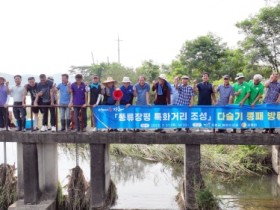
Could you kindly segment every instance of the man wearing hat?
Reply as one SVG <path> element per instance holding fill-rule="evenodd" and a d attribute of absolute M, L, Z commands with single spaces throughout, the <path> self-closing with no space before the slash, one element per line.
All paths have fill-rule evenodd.
<path fill-rule="evenodd" d="M 156 93 L 154 103 L 156 105 L 169 105 L 171 101 L 171 85 L 167 82 L 166 77 L 164 74 L 160 74 L 160 75 L 158 78 L 158 82 L 153 82 L 152 90 L 157 92 Z M 163 129 L 159 128 L 154 131 L 157 132 L 165 133 L 165 131 Z"/>
<path fill-rule="evenodd" d="M 81 132 L 86 131 L 87 123 L 87 115 L 86 111 L 87 103 L 87 95 L 86 86 L 84 82 L 83 81 L 83 77 L 81 74 L 77 74 L 75 77 L 76 82 L 72 83 L 71 86 L 71 91 L 70 106 L 74 105 L 74 114 L 76 130 L 78 132 L 83 131 Z M 80 125 L 79 115 L 80 111 L 82 115 L 82 125 Z"/>
<path fill-rule="evenodd" d="M 223 78 L 224 83 L 218 86 L 217 91 L 218 94 L 219 92 L 219 98 L 217 104 L 218 105 L 223 105 L 232 104 L 233 102 L 234 92 L 233 88 L 230 84 L 230 77 L 228 75 L 224 75 Z M 217 133 L 225 133 L 226 131 L 226 129 L 218 129 Z"/>
<path fill-rule="evenodd" d="M 194 93 L 193 89 L 189 84 L 188 86 L 189 77 L 187 76 L 182 76 L 182 82 L 179 86 L 178 81 L 175 81 L 175 87 L 178 92 L 178 97 L 176 102 L 174 103 L 177 105 L 179 105 L 189 107 L 193 105 L 193 101 Z M 189 128 L 185 128 L 186 132 L 189 133 L 191 132 Z M 182 130 L 181 128 L 177 128 L 177 130 L 178 132 Z"/>
<path fill-rule="evenodd" d="M 6 110 L 5 106 L 8 105 L 9 99 L 9 90 L 8 83 L 7 81 L 5 85 L 5 78 L 1 76 L 0 77 L 0 131 L 1 131 L 5 130 L 6 125 L 10 125 L 9 118 L 8 118 L 6 122 L 6 116 L 7 108 Z"/>
<path fill-rule="evenodd" d="M 93 108 L 99 105 L 101 100 L 102 95 L 101 94 L 101 86 L 99 82 L 99 76 L 95 74 L 92 77 L 92 81 L 89 85 L 89 98 L 90 104 L 92 107 Z M 95 118 L 92 112 L 92 121 L 93 127 L 92 131 L 95 132 L 96 130 L 96 123 Z M 90 110 L 93 111 L 93 109 Z"/>
<path fill-rule="evenodd" d="M 247 82 L 244 81 L 244 77 L 243 73 L 238 73 L 235 79 L 236 81 L 233 86 L 235 99 L 234 100 L 234 104 L 238 104 L 241 106 L 245 105 L 249 105 L 249 101 L 248 99 L 250 95 L 250 91 L 251 91 L 249 86 Z M 241 133 L 244 133 L 246 129 L 241 129 Z M 233 133 L 236 133 L 236 129 L 233 129 Z"/>

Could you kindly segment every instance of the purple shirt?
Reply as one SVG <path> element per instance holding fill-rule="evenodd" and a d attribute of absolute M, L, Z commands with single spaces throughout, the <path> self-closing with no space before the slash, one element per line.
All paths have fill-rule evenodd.
<path fill-rule="evenodd" d="M 5 85 L 1 85 L 0 88 L 0 106 L 2 106 L 6 104 L 8 95 L 7 93 L 7 89 Z"/>
<path fill-rule="evenodd" d="M 267 104 L 271 103 L 275 103 L 279 96 L 280 90 L 280 83 L 278 82 L 271 82 L 267 88 L 268 88 L 264 101 L 264 103 L 268 103 Z"/>
<path fill-rule="evenodd" d="M 76 82 L 71 84 L 71 88 L 73 95 L 73 105 L 82 105 L 86 103 L 85 95 L 86 91 L 86 87 L 85 83 L 82 82 L 79 87 L 76 83 Z"/>

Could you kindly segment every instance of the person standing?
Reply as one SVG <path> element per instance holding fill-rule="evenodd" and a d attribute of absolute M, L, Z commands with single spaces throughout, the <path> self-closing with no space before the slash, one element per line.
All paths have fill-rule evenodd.
<path fill-rule="evenodd" d="M 64 131 L 67 129 L 68 132 L 70 129 L 70 108 L 69 108 L 71 93 L 71 85 L 68 79 L 69 79 L 69 75 L 67 74 L 62 74 L 61 77 L 62 82 L 56 87 L 59 92 L 59 101 L 60 109 L 59 107 L 60 113 L 61 127 L 60 131 Z"/>
<path fill-rule="evenodd" d="M 233 88 L 230 84 L 230 77 L 228 75 L 224 75 L 223 77 L 224 83 L 218 86 L 217 91 L 218 94 L 219 92 L 219 98 L 217 102 L 217 105 L 226 106 L 224 105 L 232 104 L 233 102 L 234 92 Z M 219 129 L 218 128 L 217 133 L 226 133 L 226 129 Z"/>
<path fill-rule="evenodd" d="M 151 105 L 150 102 L 150 86 L 146 81 L 146 80 L 145 76 L 142 75 L 138 77 L 138 83 L 134 85 L 133 89 L 134 93 L 134 95 L 136 98 L 136 105 L 140 106 Z M 140 129 L 134 129 L 135 132 L 140 132 Z M 142 128 L 141 131 L 145 132 L 144 128 L 143 130 Z"/>
<path fill-rule="evenodd" d="M 267 104 L 276 104 L 278 105 L 280 101 L 280 83 L 278 82 L 279 76 L 280 75 L 276 72 L 273 72 L 270 77 L 270 79 L 266 81 L 264 85 L 267 89 L 267 91 L 264 99 L 264 103 Z M 272 128 L 268 129 L 264 129 L 263 133 L 267 133 L 276 134 L 278 133 L 275 131 L 275 128 Z"/>
<path fill-rule="evenodd" d="M 116 105 L 117 101 L 114 98 L 113 94 L 116 89 L 115 83 L 116 85 L 116 80 L 115 80 L 111 77 L 107 77 L 107 78 L 103 83 L 104 87 L 105 86 L 101 91 L 101 93 L 104 97 L 103 101 L 103 105 Z"/>
<path fill-rule="evenodd" d="M 17 121 L 17 131 L 21 131 L 24 132 L 26 131 L 25 127 L 26 121 L 26 111 L 25 107 L 23 107 L 22 99 L 24 95 L 24 86 L 21 85 L 22 77 L 19 75 L 15 75 L 14 78 L 15 84 L 17 84 L 10 89 L 10 93 L 13 98 L 14 102 L 13 112 L 14 116 Z"/>
<path fill-rule="evenodd" d="M 124 105 L 128 107 L 129 106 L 133 104 L 133 100 L 134 96 L 133 85 L 132 87 L 131 82 L 129 78 L 130 77 L 123 77 L 122 84 L 120 87 L 121 92 L 122 90 L 123 95 L 122 99 L 120 101 L 120 105 Z"/>
<path fill-rule="evenodd" d="M 204 72 L 202 76 L 202 82 L 198 84 L 197 84 L 195 80 L 193 85 L 194 93 L 198 93 L 198 105 L 209 105 L 216 104 L 216 98 L 215 94 L 214 87 L 210 82 L 209 84 L 209 73 L 205 72 Z M 210 132 L 209 131 L 208 128 L 206 131 Z M 213 129 L 213 132 L 215 132 L 215 129 Z"/>
<path fill-rule="evenodd" d="M 233 86 L 234 92 L 234 104 L 238 104 L 241 108 L 245 103 L 245 105 L 249 105 L 249 101 L 248 99 L 250 95 L 250 91 L 251 91 L 249 86 L 247 82 L 244 81 L 244 77 L 243 73 L 238 73 L 235 79 L 238 82 L 235 82 Z M 241 133 L 244 133 L 246 129 L 241 128 Z M 236 133 L 236 129 L 233 129 L 232 133 Z"/>
<path fill-rule="evenodd" d="M 179 83 L 179 79 L 180 79 L 177 75 L 174 79 L 174 83 L 175 84 L 171 85 L 171 105 L 178 105 L 176 104 L 179 96 L 178 88 L 177 90 L 176 85 L 177 84 Z"/>
<path fill-rule="evenodd" d="M 160 74 L 160 75 L 157 82 L 155 80 L 153 83 L 152 91 L 155 91 L 156 93 L 154 103 L 156 105 L 169 105 L 171 102 L 171 85 L 167 82 L 166 77 L 164 74 Z M 157 129 L 156 128 L 155 132 L 166 133 L 166 131 L 161 128 Z"/>
<path fill-rule="evenodd" d="M 93 108 L 91 109 L 92 117 L 93 128 L 92 131 L 95 132 L 96 130 L 96 120 L 93 114 L 93 109 L 100 104 L 101 98 L 102 98 L 101 91 L 101 86 L 99 82 L 99 76 L 95 74 L 95 75 L 92 76 L 92 81 L 89 85 L 89 96 L 90 106 Z"/>
<path fill-rule="evenodd" d="M 8 115 L 6 106 L 8 105 L 9 101 L 9 89 L 8 82 L 5 83 L 5 78 L 0 76 L 0 131 L 6 130 L 6 126 L 9 126 L 10 122 L 9 121 L 9 117 Z"/>
<path fill-rule="evenodd" d="M 87 115 L 86 111 L 87 103 L 87 95 L 86 86 L 84 82 L 83 81 L 83 77 L 80 73 L 75 76 L 76 82 L 72 83 L 71 86 L 71 96 L 69 106 L 74 106 L 74 116 L 75 120 L 76 130 L 78 132 L 82 131 L 82 132 L 86 131 L 87 123 Z M 79 114 L 81 111 L 82 121 L 82 126 L 80 125 Z"/>
<path fill-rule="evenodd" d="M 134 94 L 136 98 L 136 105 L 150 105 L 150 85 L 146 82 L 146 78 L 143 76 L 139 76 L 138 80 L 138 84 L 135 85 L 133 89 L 134 89 Z"/>
<path fill-rule="evenodd" d="M 48 130 L 48 113 L 50 109 L 50 111 L 52 116 L 54 110 L 49 107 L 54 105 L 53 88 L 53 83 L 51 80 L 47 80 L 46 75 L 44 74 L 39 75 L 40 81 L 37 86 L 37 94 L 34 102 L 35 106 L 42 106 L 43 114 L 42 126 L 40 130 L 42 132 L 44 132 Z M 55 122 L 55 118 L 52 117 L 51 120 L 51 131 L 54 132 L 56 131 Z"/>
<path fill-rule="evenodd" d="M 103 84 L 105 87 L 101 90 L 101 94 L 104 96 L 103 101 L 103 105 L 116 105 L 120 102 L 116 100 L 115 99 L 113 95 L 113 94 L 116 89 L 116 80 L 115 80 L 111 77 L 107 77 L 107 78 L 103 83 Z M 108 129 L 108 132 L 118 132 L 118 130 L 116 129 Z"/>
<path fill-rule="evenodd" d="M 182 76 L 182 82 L 179 86 L 178 81 L 179 80 L 175 80 L 175 87 L 178 92 L 178 97 L 176 102 L 176 105 L 190 107 L 193 105 L 193 101 L 194 93 L 193 89 L 189 84 L 188 86 L 189 77 L 187 76 Z M 187 133 L 191 133 L 190 129 L 189 128 L 185 128 L 185 129 Z M 181 128 L 177 128 L 177 130 L 178 132 L 182 130 Z"/>
<path fill-rule="evenodd" d="M 35 78 L 33 77 L 29 77 L 28 80 L 28 85 L 27 83 L 24 87 L 24 92 L 22 102 L 24 108 L 26 105 L 26 97 L 28 93 L 29 92 L 31 100 L 31 105 L 35 105 L 34 104 L 36 97 L 38 87 L 36 86 L 39 85 L 35 82 Z M 42 108 L 38 107 L 32 107 L 31 110 L 34 114 L 35 118 L 35 122 L 36 124 L 34 128 L 34 130 L 39 130 L 39 119 L 38 115 L 40 110 L 42 114 L 43 113 Z"/>

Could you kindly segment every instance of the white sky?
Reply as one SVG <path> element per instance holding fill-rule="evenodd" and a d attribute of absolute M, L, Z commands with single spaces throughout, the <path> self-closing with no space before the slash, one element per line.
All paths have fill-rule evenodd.
<path fill-rule="evenodd" d="M 78 0 L 50 0 L 46 1 L 34 0 L 6 0 L 0 2 L 0 72 L 15 74 L 20 73 L 49 74 L 67 72 L 71 65 L 88 65 L 92 63 L 91 50 L 94 55 L 95 62 L 107 61 L 108 55 L 110 62 L 117 61 L 117 37 L 120 33 L 121 45 L 121 63 L 126 66 L 133 67 L 139 66 L 143 60 L 151 59 L 158 63 L 169 64 L 178 54 L 181 47 L 186 40 L 193 39 L 200 35 L 204 35 L 211 31 L 224 39 L 231 47 L 235 47 L 241 37 L 238 33 L 235 23 L 257 13 L 261 7 L 265 6 L 265 0 L 99 0 Z"/>

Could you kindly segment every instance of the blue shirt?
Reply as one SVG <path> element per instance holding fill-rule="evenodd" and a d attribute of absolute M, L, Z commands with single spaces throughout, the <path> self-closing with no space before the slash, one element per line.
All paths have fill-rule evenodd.
<path fill-rule="evenodd" d="M 6 86 L 5 85 L 1 85 L 0 88 L 0 105 L 2 106 L 6 104 L 8 95 Z"/>
<path fill-rule="evenodd" d="M 68 90 L 68 85 L 63 83 L 60 83 L 57 87 L 58 91 L 59 89 L 60 95 L 60 105 L 65 104 L 69 104 L 70 102 L 70 94 Z"/>
<path fill-rule="evenodd" d="M 177 105 L 189 105 L 191 101 L 191 99 L 194 95 L 194 92 L 192 87 L 188 85 L 185 86 L 181 85 L 178 88 L 178 98 L 176 102 Z"/>
<path fill-rule="evenodd" d="M 145 83 L 142 87 L 139 83 L 135 85 L 136 92 L 137 96 L 136 105 L 147 105 L 149 102 L 146 101 L 146 93 L 149 93 L 150 89 L 150 85 L 147 83 Z"/>
<path fill-rule="evenodd" d="M 264 103 L 275 103 L 279 96 L 280 90 L 280 83 L 278 82 L 271 82 L 267 88 L 268 88 L 264 101 Z"/>
<path fill-rule="evenodd" d="M 219 86 L 218 85 L 217 92 L 219 92 L 219 96 L 218 105 L 226 105 L 230 102 L 229 101 L 230 96 L 234 96 L 234 91 L 232 86 L 230 85 L 226 86 L 223 84 Z"/>
<path fill-rule="evenodd" d="M 120 105 L 123 105 L 132 104 L 133 100 L 133 86 L 131 85 L 130 84 L 127 88 L 122 85 L 120 88 L 121 92 L 122 90 L 123 96 L 120 102 Z"/>
<path fill-rule="evenodd" d="M 175 85 L 171 85 L 171 105 L 176 105 L 177 104 L 178 96 L 179 98 L 179 93 L 177 89 L 176 90 Z"/>

